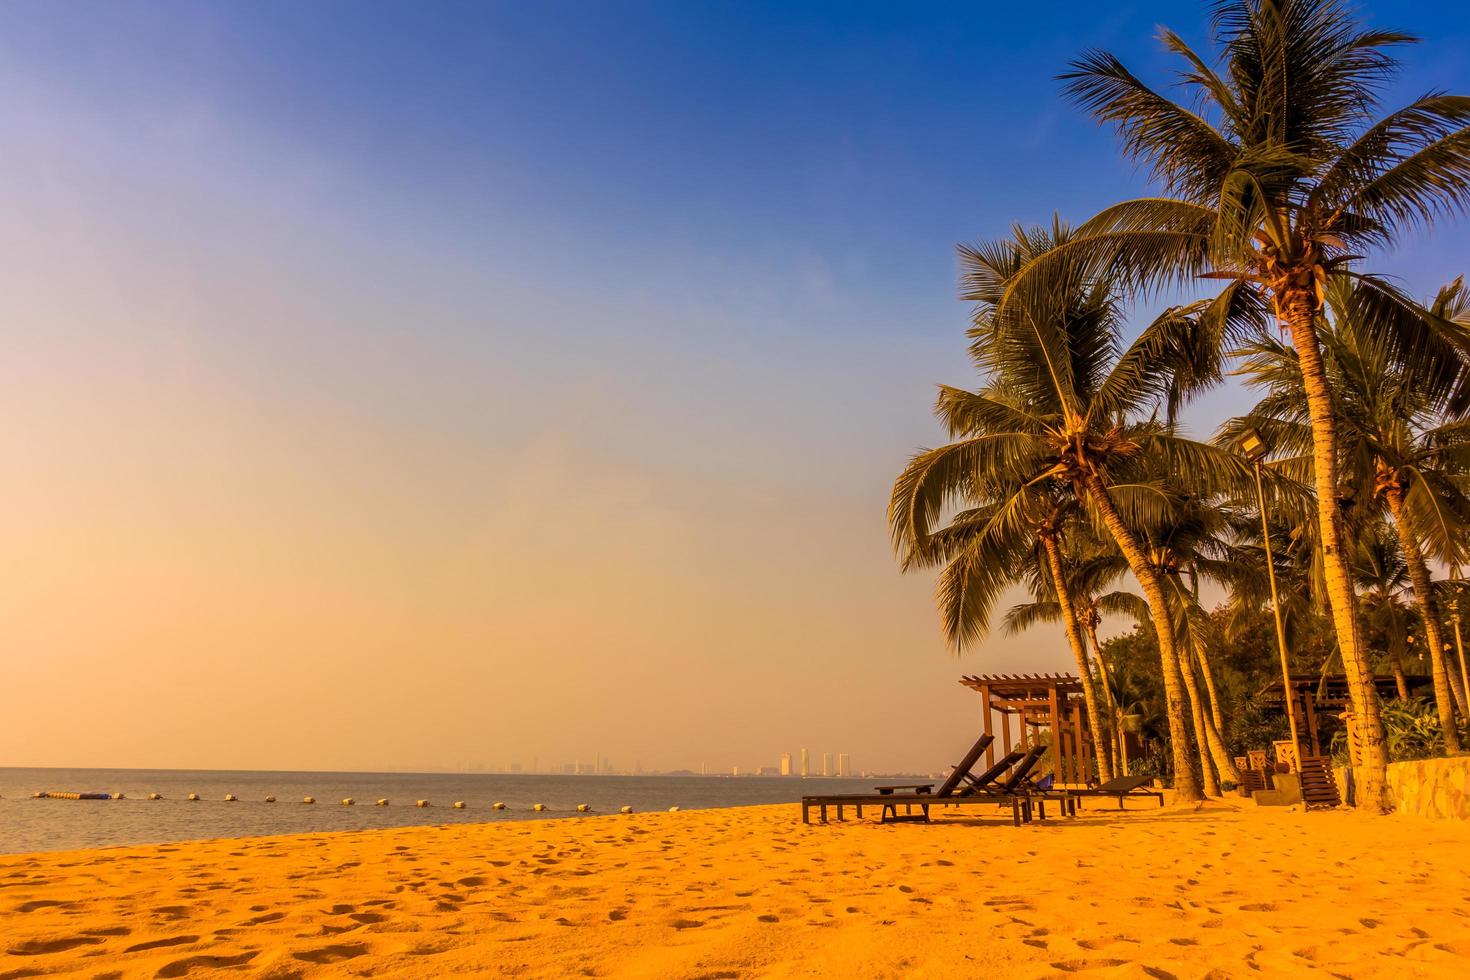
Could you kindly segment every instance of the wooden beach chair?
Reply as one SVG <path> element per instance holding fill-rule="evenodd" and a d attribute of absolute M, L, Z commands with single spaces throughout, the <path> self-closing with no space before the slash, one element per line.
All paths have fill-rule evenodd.
<path fill-rule="evenodd" d="M 933 783 L 916 784 L 882 785 L 874 787 L 878 795 L 894 795 L 904 790 L 908 796 L 929 795 L 936 797 L 948 797 L 953 793 L 962 781 L 973 780 L 971 772 L 978 763 L 980 757 L 993 742 L 993 735 L 982 734 L 963 757 L 952 769 L 949 775 L 936 793 L 931 793 Z"/>
<path fill-rule="evenodd" d="M 971 772 L 993 740 L 993 736 L 982 735 L 960 761 L 937 791 L 931 791 L 933 784 L 879 785 L 872 794 L 811 795 L 801 798 L 803 823 L 810 823 L 811 809 L 818 809 L 820 822 L 828 823 L 828 806 L 836 809 L 836 819 L 843 820 L 847 806 L 853 807 L 858 818 L 862 817 L 863 806 L 881 806 L 881 821 L 885 823 L 906 821 L 929 822 L 931 805 L 948 803 L 1012 802 L 1014 823 L 1021 823 L 1022 805 L 1013 799 L 1001 799 L 999 795 L 981 791 L 980 787 L 989 788 L 999 775 L 1021 758 L 1021 754 L 1013 753 L 978 777 Z M 1028 802 L 1023 809 L 1028 820 L 1030 811 Z M 905 808 L 901 816 L 898 807 Z"/>
<path fill-rule="evenodd" d="M 1089 797 L 1116 798 L 1120 809 L 1126 809 L 1125 800 L 1129 798 L 1157 798 L 1159 807 L 1163 807 L 1164 799 L 1163 793 L 1153 789 L 1145 789 L 1152 781 L 1152 777 L 1138 775 L 1117 777 L 1095 787 L 1084 789 L 1068 789 L 1054 790 L 1046 794 L 1044 798 L 1060 800 L 1068 804 L 1074 809 L 1080 805 L 1080 800 Z"/>

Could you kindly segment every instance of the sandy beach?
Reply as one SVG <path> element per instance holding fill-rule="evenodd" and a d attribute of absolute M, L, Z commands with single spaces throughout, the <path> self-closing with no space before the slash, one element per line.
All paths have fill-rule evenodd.
<path fill-rule="evenodd" d="M 1119 814 L 1099 806 L 1078 818 L 1014 828 L 998 815 L 954 812 L 927 826 L 862 822 L 804 827 L 790 805 L 540 822 L 229 840 L 0 857 L 0 977 L 441 976 L 456 974 L 699 978 L 905 976 L 1283 976 L 1317 971 L 1351 977 L 1459 976 L 1470 953 L 1470 826 L 1214 803 L 1203 809 L 1172 807 Z"/>

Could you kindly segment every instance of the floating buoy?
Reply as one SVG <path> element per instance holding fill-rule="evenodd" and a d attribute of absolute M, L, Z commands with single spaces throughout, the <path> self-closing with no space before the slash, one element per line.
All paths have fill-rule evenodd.
<path fill-rule="evenodd" d="M 345 806 L 349 806 L 354 805 L 354 799 L 350 797 L 341 799 L 341 805 Z"/>
<path fill-rule="evenodd" d="M 190 801 L 199 801 L 200 799 L 199 794 L 190 792 L 186 798 Z"/>
<path fill-rule="evenodd" d="M 633 807 L 630 805 L 625 805 L 620 808 L 620 813 L 627 814 L 631 814 L 633 811 Z"/>
<path fill-rule="evenodd" d="M 676 805 L 669 808 L 669 812 L 679 812 L 681 808 Z"/>
<path fill-rule="evenodd" d="M 464 801 L 457 801 L 453 803 L 453 809 L 465 809 L 466 805 Z"/>
<path fill-rule="evenodd" d="M 223 801 L 230 802 L 236 802 L 238 799 L 235 794 L 226 794 Z"/>
<path fill-rule="evenodd" d="M 156 792 L 154 792 L 149 794 L 148 799 L 151 800 L 161 800 L 163 799 L 162 795 Z"/>
<path fill-rule="evenodd" d="M 265 798 L 264 802 L 269 803 L 275 803 L 277 798 L 273 795 L 270 795 Z"/>
<path fill-rule="evenodd" d="M 310 796 L 303 797 L 303 804 L 313 804 L 316 802 L 314 797 Z"/>
<path fill-rule="evenodd" d="M 545 804 L 541 803 L 534 803 L 532 809 L 537 812 L 543 812 L 546 808 Z"/>
<path fill-rule="evenodd" d="M 582 804 L 578 804 L 576 808 L 577 812 L 590 812 L 591 808 L 589 804 L 584 803 Z"/>
<path fill-rule="evenodd" d="M 429 801 L 421 799 L 416 801 L 415 805 L 419 808 L 427 808 L 431 805 Z"/>
<path fill-rule="evenodd" d="M 382 798 L 377 800 L 375 805 L 385 807 L 389 805 L 389 800 L 386 798 Z"/>
<path fill-rule="evenodd" d="M 492 809 L 497 810 L 502 810 L 506 809 L 506 804 L 502 802 L 496 802 L 492 804 Z"/>

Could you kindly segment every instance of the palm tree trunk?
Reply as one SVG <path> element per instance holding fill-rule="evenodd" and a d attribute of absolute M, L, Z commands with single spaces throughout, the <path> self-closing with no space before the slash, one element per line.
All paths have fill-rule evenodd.
<path fill-rule="evenodd" d="M 1398 698 L 1406 701 L 1410 695 L 1398 643 L 1391 637 L 1389 641 L 1390 662 L 1395 681 Z"/>
<path fill-rule="evenodd" d="M 1111 728 L 1116 740 L 1114 744 L 1117 753 L 1116 758 L 1115 775 L 1126 776 L 1129 772 L 1126 738 L 1126 732 L 1123 727 L 1121 710 L 1113 695 L 1112 686 L 1109 682 L 1107 662 L 1098 637 L 1094 619 L 1090 616 L 1084 624 L 1094 658 L 1098 664 L 1101 681 L 1108 705 L 1111 722 Z"/>
<path fill-rule="evenodd" d="M 1452 618 L 1459 664 L 1459 678 L 1462 689 L 1470 685 L 1470 677 L 1467 677 L 1466 668 L 1466 659 L 1459 610 L 1459 599 L 1454 599 L 1456 607 Z M 1470 717 L 1470 710 L 1466 710 L 1466 715 Z M 1458 595 L 1459 588 L 1457 585 L 1456 591 Z"/>
<path fill-rule="evenodd" d="M 1426 640 L 1430 655 L 1434 692 L 1447 755 L 1459 754 L 1460 748 L 1456 727 L 1443 638 L 1440 628 L 1438 611 L 1428 567 L 1416 537 L 1403 517 L 1404 490 L 1395 483 L 1390 483 L 1386 492 L 1390 512 L 1399 531 L 1399 538 L 1415 595 L 1420 607 Z"/>
<path fill-rule="evenodd" d="M 1223 716 L 1208 654 L 1207 647 L 1203 644 L 1199 644 L 1195 652 L 1200 671 L 1205 683 L 1211 717 L 1217 731 L 1223 732 L 1224 726 Z"/>
<path fill-rule="evenodd" d="M 1357 803 L 1370 812 L 1389 812 L 1393 809 L 1386 782 L 1387 752 L 1377 693 L 1363 649 L 1356 608 L 1356 596 L 1346 560 L 1346 535 L 1338 500 L 1338 451 L 1333 402 L 1315 327 L 1317 304 L 1313 286 L 1305 284 L 1284 289 L 1278 304 L 1290 330 L 1303 381 L 1313 436 L 1313 465 L 1323 563 L 1329 601 L 1347 682 L 1359 760 L 1356 782 Z"/>
<path fill-rule="evenodd" d="M 1195 655 L 1206 685 L 1210 710 L 1203 719 L 1204 723 L 1205 742 L 1208 746 L 1211 757 L 1222 780 L 1227 780 L 1238 783 L 1240 779 L 1239 770 L 1235 765 L 1227 747 L 1223 741 L 1221 715 L 1208 666 L 1208 660 L 1202 644 L 1195 649 Z"/>
<path fill-rule="evenodd" d="M 1086 710 L 1096 752 L 1101 779 L 1105 782 L 1112 779 L 1111 754 L 1108 750 L 1097 702 L 1096 691 L 1074 603 L 1066 582 L 1057 535 L 1053 532 L 1039 535 L 1045 551 L 1068 639 L 1074 654 L 1083 691 Z"/>
<path fill-rule="evenodd" d="M 1207 731 L 1208 720 L 1200 694 L 1198 683 L 1194 676 L 1193 664 L 1183 662 L 1180 666 L 1182 677 L 1189 699 L 1196 746 L 1199 757 L 1204 794 L 1209 797 L 1218 797 L 1222 795 L 1215 767 L 1212 763 L 1210 746 Z"/>
<path fill-rule="evenodd" d="M 1174 769 L 1176 797 L 1180 802 L 1198 802 L 1203 798 L 1192 768 L 1188 725 L 1178 657 L 1163 586 L 1156 568 L 1149 560 L 1136 537 L 1118 512 L 1107 489 L 1097 474 L 1089 469 L 1082 476 L 1088 498 L 1097 509 L 1107 529 L 1127 561 L 1143 592 L 1150 609 L 1159 648 Z"/>
<path fill-rule="evenodd" d="M 1470 717 L 1470 705 L 1467 705 L 1467 693 L 1464 687 L 1463 679 L 1453 668 L 1453 663 L 1447 665 L 1447 676 L 1450 688 L 1458 713 L 1462 719 Z M 1446 655 L 1448 655 L 1448 640 L 1445 644 Z"/>

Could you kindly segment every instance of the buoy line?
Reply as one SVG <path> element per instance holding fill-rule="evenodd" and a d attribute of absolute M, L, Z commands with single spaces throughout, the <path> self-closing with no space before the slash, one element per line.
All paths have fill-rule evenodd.
<path fill-rule="evenodd" d="M 85 800 L 123 800 L 127 798 L 123 793 L 39 791 L 32 793 L 32 799 Z M 593 813 L 595 808 L 588 803 L 575 804 L 574 812 L 586 814 Z M 545 803 L 537 802 L 530 805 L 530 810 L 537 813 L 552 812 Z M 490 804 L 490 809 L 501 812 L 512 808 L 504 801 L 496 801 Z M 454 810 L 465 810 L 470 808 L 466 801 L 458 800 L 451 803 Z M 433 803 L 426 799 L 419 799 L 415 801 L 415 808 L 431 808 Z M 227 793 L 222 798 L 223 802 L 235 803 L 240 799 L 235 793 Z M 166 798 L 159 792 L 150 792 L 146 798 L 151 801 L 160 801 Z M 201 802 L 202 798 L 199 793 L 191 792 L 184 798 L 190 802 Z M 623 805 L 617 810 L 621 814 L 631 814 L 635 812 L 633 805 Z M 378 798 L 374 805 L 385 808 L 391 804 L 389 798 Z M 355 798 L 345 797 L 339 801 L 342 806 L 355 806 Z M 316 797 L 308 795 L 300 801 L 307 806 L 317 803 Z M 262 802 L 270 804 L 277 802 L 277 796 L 267 795 Z M 667 812 L 674 813 L 681 812 L 681 808 L 676 805 L 668 808 Z"/>

